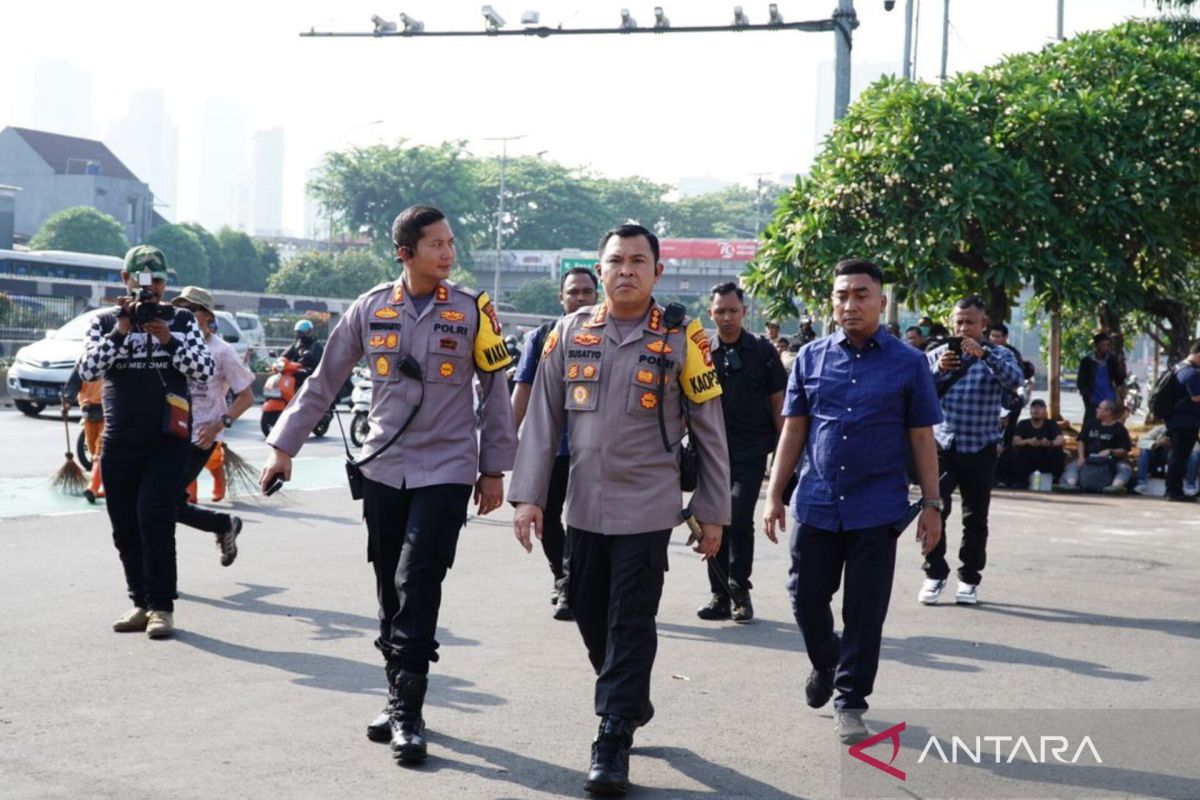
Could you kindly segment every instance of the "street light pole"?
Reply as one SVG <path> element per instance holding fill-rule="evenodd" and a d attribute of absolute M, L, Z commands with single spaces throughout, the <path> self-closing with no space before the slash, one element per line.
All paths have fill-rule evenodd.
<path fill-rule="evenodd" d="M 503 137 L 488 137 L 485 141 L 500 141 L 502 145 L 502 150 L 500 162 L 500 179 L 498 205 L 498 209 L 496 221 L 496 234 L 493 294 L 491 299 L 493 303 L 499 302 L 500 292 L 500 276 L 504 211 L 506 184 L 507 142 L 524 138 L 526 134 L 513 136 Z"/>
<path fill-rule="evenodd" d="M 854 0 L 838 0 L 838 7 L 833 16 L 835 27 L 835 81 L 834 118 L 835 122 L 845 116 L 850 101 L 851 87 L 851 65 L 850 60 L 852 45 L 852 29 L 857 26 L 857 18 L 854 6 Z"/>
<path fill-rule="evenodd" d="M 948 50 L 948 38 L 950 22 L 949 14 L 950 0 L 944 0 L 943 32 L 941 64 L 940 81 L 945 82 L 947 78 Z"/>
<path fill-rule="evenodd" d="M 1057 5 L 1057 30 L 1056 37 L 1059 42 L 1064 41 L 1064 4 L 1065 0 L 1058 0 Z"/>
<path fill-rule="evenodd" d="M 914 0 L 906 0 L 905 15 L 904 56 L 902 74 L 905 79 L 912 80 L 914 76 L 913 64 L 912 60 L 913 40 Z"/>

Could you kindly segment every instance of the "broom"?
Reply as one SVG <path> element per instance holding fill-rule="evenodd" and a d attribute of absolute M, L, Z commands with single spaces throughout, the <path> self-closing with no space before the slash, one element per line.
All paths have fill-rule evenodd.
<path fill-rule="evenodd" d="M 62 414 L 66 436 L 67 453 L 65 453 L 66 461 L 59 469 L 52 480 L 52 485 L 57 489 L 65 494 L 80 496 L 89 483 L 82 470 L 75 462 L 71 451 L 70 428 L 67 408 L 63 407 Z"/>
<path fill-rule="evenodd" d="M 232 450 L 228 443 L 223 443 L 224 451 L 224 466 L 227 490 L 232 498 L 240 494 L 257 494 L 259 490 L 258 469 L 252 466 L 243 458 Z"/>

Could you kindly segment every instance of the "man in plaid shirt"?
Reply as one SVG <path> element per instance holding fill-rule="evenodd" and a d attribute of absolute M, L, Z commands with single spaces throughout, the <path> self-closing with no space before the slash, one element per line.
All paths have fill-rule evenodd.
<path fill-rule="evenodd" d="M 975 604 L 982 571 L 986 562 L 987 520 L 997 461 L 997 445 L 1002 435 L 1000 419 L 1003 398 L 1018 388 L 1023 377 L 1020 365 L 1008 349 L 981 345 L 988 322 L 983 302 L 977 295 L 957 301 L 952 316 L 953 339 L 927 353 L 941 402 L 944 422 L 934 428 L 938 449 L 940 482 L 939 493 L 944 502 L 943 527 L 950 512 L 952 492 L 958 487 L 962 501 L 963 535 L 959 553 L 960 562 L 956 603 Z M 935 605 L 944 589 L 950 570 L 946 559 L 946 536 L 927 556 L 924 566 L 926 578 L 918 597 L 921 604 Z"/>

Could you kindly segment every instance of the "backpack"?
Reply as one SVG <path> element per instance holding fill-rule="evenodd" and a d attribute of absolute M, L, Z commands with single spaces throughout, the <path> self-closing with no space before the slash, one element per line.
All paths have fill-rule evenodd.
<path fill-rule="evenodd" d="M 1080 490 L 1089 493 L 1098 493 L 1111 484 L 1115 473 L 1113 461 L 1109 456 L 1088 456 L 1083 466 L 1080 470 L 1079 479 Z"/>
<path fill-rule="evenodd" d="M 1180 362 L 1160 374 L 1149 394 L 1147 407 L 1150 415 L 1160 421 L 1165 422 L 1182 399 L 1183 388 L 1178 379 L 1177 375 L 1184 362 Z"/>

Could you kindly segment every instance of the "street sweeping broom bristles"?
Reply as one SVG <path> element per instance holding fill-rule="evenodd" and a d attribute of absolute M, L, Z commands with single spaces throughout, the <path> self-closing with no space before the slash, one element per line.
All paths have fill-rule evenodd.
<path fill-rule="evenodd" d="M 66 435 L 67 449 L 65 456 L 66 460 L 63 466 L 59 468 L 52 480 L 52 485 L 58 490 L 66 494 L 80 496 L 88 485 L 88 481 L 81 468 L 76 464 L 71 450 L 70 429 L 66 408 L 62 413 Z"/>
<path fill-rule="evenodd" d="M 253 495 L 259 492 L 258 470 L 230 448 L 228 444 L 224 444 L 224 466 L 227 488 L 231 496 L 242 494 Z"/>

